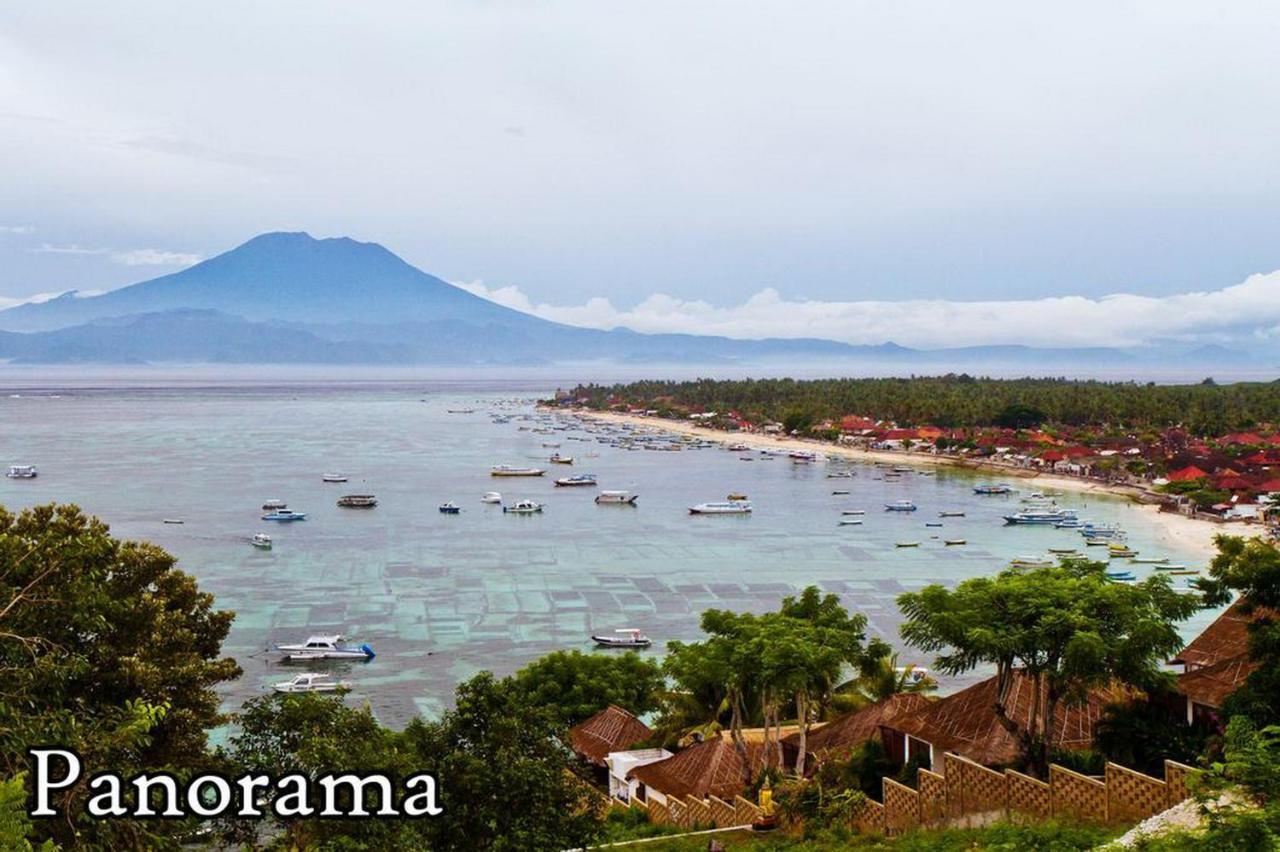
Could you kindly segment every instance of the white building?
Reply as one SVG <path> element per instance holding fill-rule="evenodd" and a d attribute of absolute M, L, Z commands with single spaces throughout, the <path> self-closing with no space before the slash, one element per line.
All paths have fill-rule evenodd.
<path fill-rule="evenodd" d="M 638 797 L 640 801 L 645 801 L 647 797 L 640 781 L 628 777 L 629 773 L 637 767 L 672 757 L 672 752 L 659 748 L 610 752 L 606 758 L 608 769 L 609 792 L 611 796 L 625 802 L 631 801 L 633 797 Z M 661 801 L 666 799 L 655 791 L 654 795 Z"/>

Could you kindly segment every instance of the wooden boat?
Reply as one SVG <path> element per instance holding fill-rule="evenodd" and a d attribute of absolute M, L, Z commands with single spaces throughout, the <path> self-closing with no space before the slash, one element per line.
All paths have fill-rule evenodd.
<path fill-rule="evenodd" d="M 965 512 L 961 511 L 943 511 L 939 513 L 939 517 L 947 518 L 950 517 L 965 517 Z"/>
<path fill-rule="evenodd" d="M 846 526 L 850 526 L 863 525 L 864 521 L 860 518 L 843 518 L 839 521 L 839 525 Z"/>
<path fill-rule="evenodd" d="M 165 518 L 161 520 L 164 524 L 177 525 L 181 525 L 185 523 L 184 519 L 176 518 Z"/>
<path fill-rule="evenodd" d="M 371 494 L 352 494 L 340 497 L 337 502 L 338 507 L 351 508 L 372 508 L 377 506 L 378 502 L 375 496 Z"/>
<path fill-rule="evenodd" d="M 326 483 L 344 483 L 348 481 L 348 477 L 346 475 L 333 473 L 322 474 L 322 481 Z"/>
<path fill-rule="evenodd" d="M 926 522 L 924 527 L 931 528 L 938 528 L 943 527 L 943 524 L 939 522 Z"/>
<path fill-rule="evenodd" d="M 558 453 L 551 456 L 549 460 L 551 463 L 565 465 L 572 465 L 575 460 L 571 457 L 560 456 Z"/>
<path fill-rule="evenodd" d="M 1130 560 L 1136 564 L 1144 564 L 1161 565 L 1169 562 L 1169 557 L 1135 557 Z"/>
<path fill-rule="evenodd" d="M 491 468 L 490 475 L 497 477 L 530 477 L 543 476 L 546 470 L 536 468 L 526 467 L 515 467 L 507 465 L 498 465 Z"/>
<path fill-rule="evenodd" d="M 639 495 L 623 490 L 606 490 L 599 493 L 595 498 L 596 504 L 612 504 L 635 505 Z"/>
<path fill-rule="evenodd" d="M 834 490 L 830 493 L 834 496 L 846 496 L 850 494 L 850 491 L 846 490 Z"/>
<path fill-rule="evenodd" d="M 1080 552 L 1074 548 L 1048 548 L 1048 552 L 1057 555 L 1075 555 Z"/>
<path fill-rule="evenodd" d="M 916 511 L 918 507 L 910 500 L 899 500 L 889 504 L 885 504 L 885 510 L 895 512 L 912 512 Z"/>
<path fill-rule="evenodd" d="M 900 548 L 914 548 L 920 546 L 920 542 L 916 541 L 908 541 L 906 542 L 899 542 L 895 543 L 895 547 Z"/>
<path fill-rule="evenodd" d="M 967 543 L 966 539 L 944 539 L 944 545 L 949 546 L 955 546 L 968 544 Z"/>
<path fill-rule="evenodd" d="M 726 499 L 730 501 L 744 501 L 748 499 L 747 495 L 745 493 L 737 492 L 732 492 L 727 495 Z"/>

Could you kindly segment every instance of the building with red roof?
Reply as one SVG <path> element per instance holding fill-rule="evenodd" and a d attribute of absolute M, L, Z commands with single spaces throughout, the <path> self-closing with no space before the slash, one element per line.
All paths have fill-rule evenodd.
<path fill-rule="evenodd" d="M 1189 482 L 1208 478 L 1209 474 L 1195 465 L 1190 465 L 1181 469 L 1168 474 L 1167 479 L 1171 482 Z"/>

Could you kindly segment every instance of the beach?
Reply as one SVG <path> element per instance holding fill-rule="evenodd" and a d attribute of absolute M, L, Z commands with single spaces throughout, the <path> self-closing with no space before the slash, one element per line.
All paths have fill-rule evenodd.
<path fill-rule="evenodd" d="M 1003 479 L 1017 479 L 1025 483 L 1034 482 L 1039 490 L 1055 490 L 1103 494 L 1132 500 L 1131 508 L 1144 514 L 1147 522 L 1160 527 L 1163 535 L 1208 558 L 1216 553 L 1215 538 L 1221 534 L 1250 536 L 1255 533 L 1251 528 L 1238 525 L 1229 525 L 1162 511 L 1143 490 L 1132 486 L 1116 485 L 1059 474 L 1039 472 L 1002 464 L 929 453 L 886 451 L 839 445 L 812 439 L 742 432 L 726 432 L 675 420 L 640 415 L 577 409 L 576 414 L 599 422 L 658 430 L 674 435 L 719 440 L 729 444 L 742 444 L 753 449 L 786 452 L 801 450 L 819 453 L 827 457 L 864 462 L 952 468 L 990 473 Z"/>

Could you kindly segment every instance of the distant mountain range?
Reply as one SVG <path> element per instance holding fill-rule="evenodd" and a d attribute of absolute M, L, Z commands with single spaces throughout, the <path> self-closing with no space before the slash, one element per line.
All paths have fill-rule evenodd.
<path fill-rule="evenodd" d="M 642 334 L 626 329 L 603 331 L 555 323 L 490 302 L 413 267 L 382 246 L 343 238 L 317 240 L 306 233 L 268 233 L 180 272 L 87 298 L 71 292 L 45 302 L 20 305 L 0 312 L 0 359 L 21 363 L 113 363 L 522 364 L 596 360 L 632 363 L 759 364 L 783 361 L 873 363 L 932 370 L 997 363 L 1042 371 L 1074 365 L 1122 365 L 1134 356 L 1121 349 L 1041 349 L 1016 345 L 924 351 L 894 345 L 860 346 L 818 339 L 747 340 L 680 334 Z"/>

